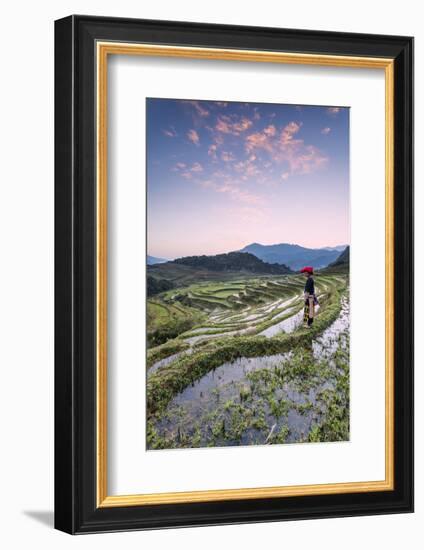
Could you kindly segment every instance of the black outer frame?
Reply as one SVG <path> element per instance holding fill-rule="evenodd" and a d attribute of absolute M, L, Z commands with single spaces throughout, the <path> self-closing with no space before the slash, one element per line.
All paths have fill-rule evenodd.
<path fill-rule="evenodd" d="M 98 17 L 73 15 L 55 22 L 55 527 L 71 534 L 158 528 L 381 514 L 413 511 L 413 38 L 407 37 L 343 33 Z M 395 491 L 180 504 L 96 508 L 96 165 L 95 40 L 277 51 L 372 57 L 387 57 L 395 60 L 395 321 Z"/>

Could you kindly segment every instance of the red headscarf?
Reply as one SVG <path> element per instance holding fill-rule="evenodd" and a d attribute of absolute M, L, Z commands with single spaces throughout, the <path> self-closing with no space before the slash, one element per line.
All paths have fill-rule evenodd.
<path fill-rule="evenodd" d="M 305 273 L 313 274 L 313 267 L 311 266 L 306 266 L 302 268 L 300 272 L 303 273 L 307 272 Z"/>

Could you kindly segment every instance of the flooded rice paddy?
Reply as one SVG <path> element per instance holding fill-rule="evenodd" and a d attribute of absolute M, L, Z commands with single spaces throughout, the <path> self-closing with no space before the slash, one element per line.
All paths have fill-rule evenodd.
<path fill-rule="evenodd" d="M 148 449 L 263 444 L 294 443 L 320 441 L 343 441 L 349 439 L 349 302 L 345 292 L 339 300 L 337 317 L 319 334 L 311 340 L 301 341 L 289 351 L 256 357 L 241 357 L 221 364 L 187 386 L 170 400 L 166 408 L 148 420 Z M 282 333 L 291 334 L 302 328 L 303 312 L 300 293 L 290 298 L 269 303 L 254 315 L 248 310 L 232 317 L 244 326 L 239 330 L 189 336 L 183 340 L 192 346 L 187 350 L 158 361 L 149 369 L 149 375 L 177 361 L 182 356 L 193 352 L 193 346 L 202 339 L 232 336 L 253 329 L 251 322 L 269 314 L 270 326 L 256 333 L 269 339 Z M 229 317 L 214 314 L 213 323 L 230 322 Z"/>

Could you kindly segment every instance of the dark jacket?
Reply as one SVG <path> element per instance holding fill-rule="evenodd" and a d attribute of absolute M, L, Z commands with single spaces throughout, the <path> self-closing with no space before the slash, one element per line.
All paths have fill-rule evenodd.
<path fill-rule="evenodd" d="M 305 284 L 305 288 L 304 291 L 309 294 L 315 294 L 314 281 L 312 276 L 310 277 L 308 277 Z"/>

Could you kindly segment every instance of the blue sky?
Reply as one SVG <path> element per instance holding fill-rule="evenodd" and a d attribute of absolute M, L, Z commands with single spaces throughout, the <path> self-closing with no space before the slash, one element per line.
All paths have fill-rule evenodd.
<path fill-rule="evenodd" d="M 287 242 L 315 248 L 350 243 L 349 202 L 349 108 L 340 107 L 161 99 L 150 99 L 146 99 L 147 205 L 148 254 L 169 259 L 193 254 L 216 254 L 239 249 L 252 242 L 267 244 Z"/>

